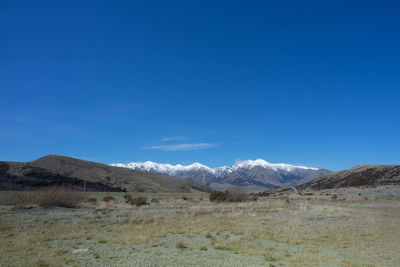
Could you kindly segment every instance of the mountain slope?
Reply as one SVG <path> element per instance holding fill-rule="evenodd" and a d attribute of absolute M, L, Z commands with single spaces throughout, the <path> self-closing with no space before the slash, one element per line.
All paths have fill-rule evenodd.
<path fill-rule="evenodd" d="M 63 156 L 49 155 L 34 161 L 25 163 L 13 162 L 0 162 L 0 186 L 7 184 L 15 184 L 24 180 L 29 181 L 29 178 L 35 178 L 37 182 L 52 179 L 64 180 L 69 183 L 70 179 L 74 179 L 78 182 L 86 181 L 95 184 L 99 184 L 109 188 L 122 189 L 134 192 L 191 192 L 192 190 L 209 191 L 207 187 L 179 179 L 166 176 L 123 168 L 114 167 L 107 165 Z"/>
<path fill-rule="evenodd" d="M 327 170 L 301 166 L 295 166 L 287 164 L 273 164 L 259 159 L 257 160 L 251 160 L 243 161 L 231 166 L 226 166 L 215 168 L 208 167 L 199 163 L 195 163 L 187 166 L 155 163 L 150 161 L 142 162 L 134 162 L 126 164 L 117 163 L 111 165 L 114 166 L 122 167 L 176 177 L 201 184 L 218 188 L 222 185 L 233 185 L 253 187 L 270 188 L 276 186 L 281 186 L 285 185 L 290 186 L 296 185 L 303 182 L 307 182 L 331 172 Z"/>
<path fill-rule="evenodd" d="M 353 167 L 353 168 L 335 172 L 328 174 L 308 183 L 301 185 L 297 187 L 299 190 L 310 189 L 318 190 L 323 189 L 344 188 L 347 187 L 368 186 L 391 185 L 396 184 L 400 184 L 400 165 L 376 165 L 366 164 Z"/>

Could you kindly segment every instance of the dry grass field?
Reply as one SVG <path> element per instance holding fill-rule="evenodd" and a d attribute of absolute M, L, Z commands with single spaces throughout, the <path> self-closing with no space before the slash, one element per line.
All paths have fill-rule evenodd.
<path fill-rule="evenodd" d="M 115 201 L 103 202 L 101 193 L 87 194 L 96 198 L 98 202 L 84 202 L 77 208 L 64 208 L 56 207 L 44 208 L 16 209 L 12 206 L 2 205 L 0 211 L 0 266 L 400 266 L 400 195 L 349 190 L 342 192 L 311 192 L 303 195 L 291 194 L 261 197 L 256 201 L 237 203 L 211 203 L 205 194 L 158 194 L 147 195 L 151 204 L 138 207 L 125 203 L 122 194 L 114 194 Z M 339 197 L 332 199 L 334 193 Z"/>

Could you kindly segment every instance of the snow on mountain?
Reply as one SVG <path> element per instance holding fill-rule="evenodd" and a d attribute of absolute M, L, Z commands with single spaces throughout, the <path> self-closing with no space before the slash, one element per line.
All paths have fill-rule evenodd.
<path fill-rule="evenodd" d="M 173 175 L 173 174 L 181 171 L 198 170 L 203 169 L 212 173 L 214 173 L 214 169 L 212 169 L 206 166 L 199 163 L 192 163 L 194 164 L 184 166 L 179 164 L 175 165 L 161 163 L 157 163 L 149 161 L 145 161 L 147 162 L 133 162 L 125 164 L 117 163 L 115 164 L 111 164 L 111 166 L 122 167 L 134 169 L 144 171 L 161 173 L 167 175 Z"/>
<path fill-rule="evenodd" d="M 261 159 L 256 160 L 251 160 L 241 161 L 231 166 L 227 166 L 212 168 L 199 163 L 194 163 L 190 165 L 180 165 L 162 164 L 149 161 L 143 162 L 133 162 L 125 164 L 117 163 L 110 165 L 115 166 L 129 168 L 137 170 L 156 173 L 180 178 L 205 185 L 222 184 L 228 184 L 246 186 L 271 187 L 275 186 L 288 185 L 290 186 L 295 185 L 299 182 L 310 181 L 331 172 L 327 170 L 301 166 L 296 166 L 282 163 L 274 164 Z"/>
<path fill-rule="evenodd" d="M 251 160 L 241 161 L 231 166 L 226 166 L 214 168 L 209 167 L 199 163 L 193 163 L 193 164 L 184 166 L 180 164 L 174 165 L 162 163 L 156 163 L 151 161 L 141 162 L 133 162 L 125 164 L 119 163 L 111 164 L 112 166 L 129 168 L 143 171 L 154 172 L 159 172 L 167 175 L 171 175 L 178 172 L 183 171 L 197 170 L 202 169 L 218 176 L 220 176 L 238 169 L 243 168 L 250 169 L 258 166 L 259 167 L 268 168 L 277 171 L 281 170 L 289 172 L 297 169 L 314 170 L 318 170 L 317 168 L 301 166 L 297 166 L 286 164 L 281 163 L 277 164 L 270 163 L 266 161 L 261 159 Z"/>
<path fill-rule="evenodd" d="M 281 163 L 277 164 L 273 164 L 261 159 L 256 159 L 258 160 L 248 160 L 237 163 L 232 167 L 237 168 L 248 168 L 248 169 L 252 168 L 256 166 L 273 169 L 275 171 L 281 170 L 288 171 L 292 171 L 295 169 L 303 169 L 314 170 L 318 170 L 317 168 L 301 166 L 297 166 L 286 164 Z"/>

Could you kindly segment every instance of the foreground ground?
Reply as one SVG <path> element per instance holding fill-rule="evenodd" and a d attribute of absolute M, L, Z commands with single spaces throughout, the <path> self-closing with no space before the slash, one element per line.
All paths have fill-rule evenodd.
<path fill-rule="evenodd" d="M 260 198 L 256 201 L 241 203 L 223 203 L 217 204 L 209 202 L 206 195 L 153 194 L 147 197 L 156 199 L 160 202 L 138 207 L 124 203 L 122 195 L 116 195 L 117 202 L 101 202 L 102 194 L 93 194 L 98 200 L 95 204 L 87 203 L 80 209 L 50 208 L 14 209 L 10 206 L 0 206 L 0 266 L 271 266 L 400 266 L 400 195 L 386 191 L 400 191 L 395 188 L 376 189 L 314 192 L 305 194 L 274 195 Z M 338 197 L 332 201 L 335 192 Z"/>

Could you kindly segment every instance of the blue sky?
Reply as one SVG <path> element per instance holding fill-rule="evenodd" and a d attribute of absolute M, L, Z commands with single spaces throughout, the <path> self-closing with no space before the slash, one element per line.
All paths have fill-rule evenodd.
<path fill-rule="evenodd" d="M 182 163 L 200 162 L 211 166 L 230 165 L 236 160 L 263 158 L 271 163 L 283 162 L 337 170 L 364 163 L 400 164 L 400 5 L 398 1 L 1 1 L 0 8 L 0 148 L 0 160 L 29 161 L 48 154 L 61 154 L 106 163 L 153 160 L 157 162 Z"/>

